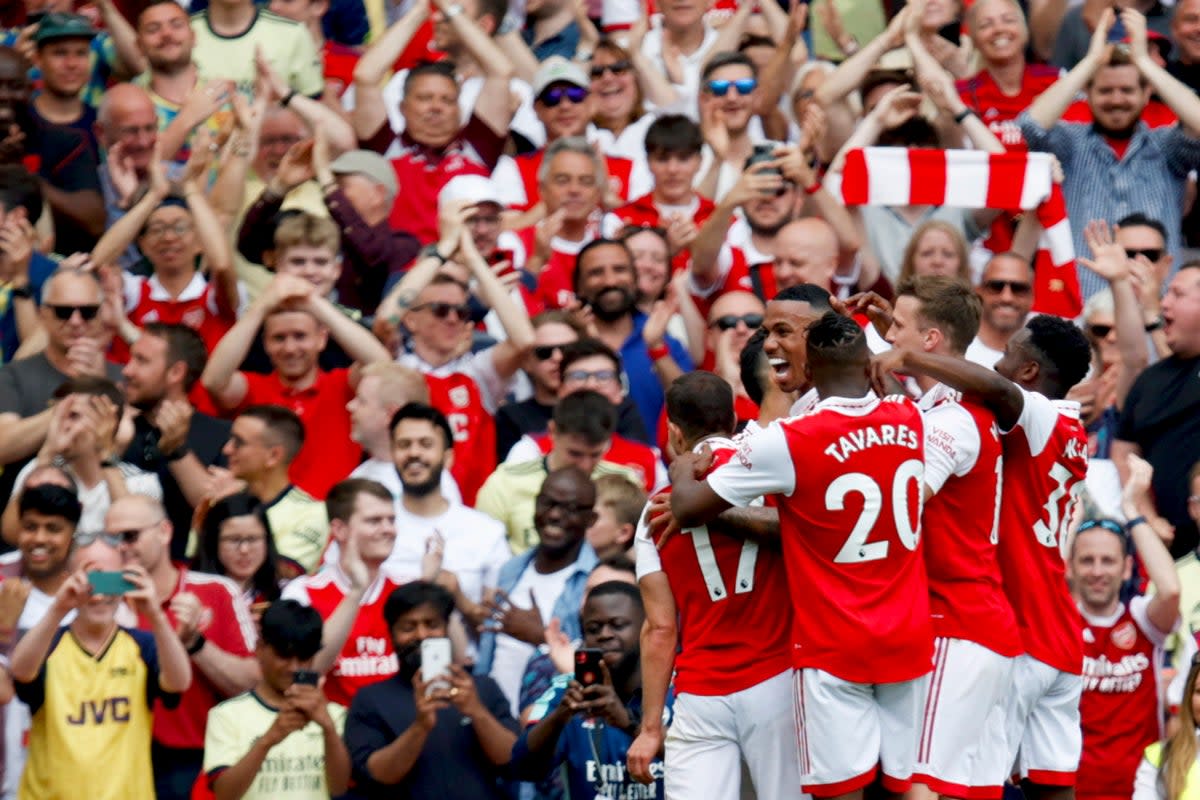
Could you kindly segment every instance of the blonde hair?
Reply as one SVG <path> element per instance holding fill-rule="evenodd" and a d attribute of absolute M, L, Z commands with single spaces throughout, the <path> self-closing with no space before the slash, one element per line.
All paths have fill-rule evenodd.
<path fill-rule="evenodd" d="M 275 257 L 277 262 L 288 249 L 299 246 L 305 246 L 326 248 L 336 255 L 340 250 L 340 234 L 337 225 L 330 219 L 312 215 L 305 212 L 301 212 L 287 216 L 278 223 L 274 235 Z"/>
<path fill-rule="evenodd" d="M 936 230 L 947 234 L 953 242 L 955 251 L 960 263 L 955 276 L 970 283 L 970 277 L 967 244 L 961 232 L 953 225 L 942 220 L 931 219 L 918 226 L 911 236 L 905 248 L 896 285 L 915 276 L 914 263 L 916 252 L 922 238 L 931 230 Z"/>
<path fill-rule="evenodd" d="M 642 488 L 623 475 L 609 474 L 601 476 L 595 480 L 596 496 L 596 505 L 611 508 L 618 524 L 636 525 L 648 498 Z"/>
<path fill-rule="evenodd" d="M 1160 790 L 1167 800 L 1179 800 L 1184 790 L 1189 773 L 1196 762 L 1197 752 L 1197 743 L 1196 720 L 1194 715 L 1192 698 L 1195 691 L 1197 679 L 1200 674 L 1200 657 L 1194 657 L 1188 675 L 1180 707 L 1178 728 L 1163 744 L 1158 774 L 1158 782 Z"/>
<path fill-rule="evenodd" d="M 378 398 L 384 405 L 399 407 L 411 402 L 428 404 L 430 396 L 428 385 L 423 375 L 417 371 L 394 362 L 376 362 L 363 367 L 361 371 L 361 378 L 374 377 L 379 378 Z"/>

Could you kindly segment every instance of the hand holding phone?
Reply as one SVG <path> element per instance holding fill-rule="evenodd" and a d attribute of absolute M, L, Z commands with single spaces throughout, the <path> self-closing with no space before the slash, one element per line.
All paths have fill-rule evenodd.
<path fill-rule="evenodd" d="M 320 676 L 318 671 L 301 669 L 293 671 L 293 683 L 296 685 L 312 686 L 314 687 L 318 685 Z"/>
<path fill-rule="evenodd" d="M 450 639 L 443 637 L 427 638 L 421 642 L 421 679 L 426 685 L 426 694 L 437 688 L 449 688 L 450 663 L 452 657 Z"/>
<path fill-rule="evenodd" d="M 121 571 L 92 571 L 87 573 L 88 581 L 92 588 L 93 593 L 97 595 L 114 596 L 120 596 L 137 589 L 136 585 L 127 579 Z"/>
<path fill-rule="evenodd" d="M 602 683 L 601 662 L 603 658 L 603 650 L 586 648 L 575 651 L 575 679 L 581 686 L 586 687 Z"/>

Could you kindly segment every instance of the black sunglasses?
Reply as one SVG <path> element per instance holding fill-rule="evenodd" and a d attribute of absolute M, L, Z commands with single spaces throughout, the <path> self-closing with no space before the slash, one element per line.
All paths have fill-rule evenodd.
<path fill-rule="evenodd" d="M 443 302 L 429 302 L 427 303 L 419 304 L 412 307 L 412 311 L 429 310 L 436 319 L 446 319 L 452 314 L 456 316 L 459 321 L 469 321 L 471 318 L 471 311 L 470 306 L 464 304 L 460 305 Z"/>
<path fill-rule="evenodd" d="M 1143 256 L 1150 262 L 1156 262 L 1162 258 L 1164 252 L 1164 248 L 1146 248 L 1136 249 L 1126 248 L 1125 253 L 1129 259 L 1136 259 L 1139 255 Z"/>
<path fill-rule="evenodd" d="M 1089 333 L 1096 339 L 1105 339 L 1113 329 L 1114 325 L 1093 324 L 1088 326 Z"/>
<path fill-rule="evenodd" d="M 64 322 L 70 320 L 76 311 L 78 312 L 84 321 L 92 321 L 98 315 L 100 308 L 99 304 L 77 305 L 65 305 L 45 304 L 52 311 L 57 319 Z"/>
<path fill-rule="evenodd" d="M 588 90 L 584 88 L 575 86 L 554 87 L 547 90 L 538 98 L 541 103 L 550 108 L 556 107 L 565 99 L 574 104 L 582 103 L 588 96 Z"/>
<path fill-rule="evenodd" d="M 992 294 L 1002 294 L 1006 287 L 1015 295 L 1020 296 L 1029 294 L 1032 290 L 1032 285 L 1026 282 L 999 280 L 987 280 L 982 283 L 983 288 L 988 292 Z"/>
<path fill-rule="evenodd" d="M 626 59 L 622 59 L 607 65 L 593 65 L 590 69 L 590 77 L 593 79 L 601 78 L 605 72 L 610 72 L 615 76 L 620 76 L 629 72 L 632 67 L 631 61 Z"/>
<path fill-rule="evenodd" d="M 750 313 L 742 315 L 724 315 L 714 320 L 710 323 L 710 327 L 716 327 L 723 331 L 730 330 L 736 328 L 739 323 L 744 323 L 748 329 L 753 330 L 759 328 L 763 324 L 764 318 L 764 314 L 754 313 Z"/>
<path fill-rule="evenodd" d="M 541 345 L 533 347 L 533 353 L 536 359 L 540 361 L 544 361 L 552 358 L 555 353 L 562 351 L 563 345 Z"/>

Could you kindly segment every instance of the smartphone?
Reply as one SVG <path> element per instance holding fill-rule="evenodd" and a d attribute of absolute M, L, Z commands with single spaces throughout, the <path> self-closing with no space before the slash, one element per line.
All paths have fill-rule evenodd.
<path fill-rule="evenodd" d="M 94 571 L 88 573 L 88 579 L 95 595 L 112 595 L 119 596 L 136 589 L 136 585 L 127 579 L 121 571 Z"/>
<path fill-rule="evenodd" d="M 744 166 L 747 170 L 756 164 L 767 161 L 772 161 L 776 159 L 775 153 L 776 145 L 771 143 L 766 144 L 758 144 L 754 145 L 752 153 L 746 161 Z M 769 175 L 782 175 L 781 170 L 777 167 L 774 168 L 762 170 L 760 174 Z"/>
<path fill-rule="evenodd" d="M 603 656 L 603 651 L 596 649 L 585 649 L 576 650 L 575 657 L 575 678 L 577 682 L 586 687 L 602 683 L 601 663 Z"/>
<path fill-rule="evenodd" d="M 1114 7 L 1114 12 L 1116 16 L 1113 24 L 1108 33 L 1107 40 L 1110 43 L 1120 43 L 1127 37 L 1127 31 L 1125 25 L 1120 16 L 1120 8 Z"/>
<path fill-rule="evenodd" d="M 293 671 L 293 683 L 298 685 L 317 686 L 319 681 L 319 673 L 313 670 L 308 670 L 302 669 Z"/>
<path fill-rule="evenodd" d="M 449 669 L 451 662 L 451 648 L 450 639 L 442 637 L 424 639 L 421 643 L 421 680 L 427 684 L 429 689 L 448 686 Z"/>

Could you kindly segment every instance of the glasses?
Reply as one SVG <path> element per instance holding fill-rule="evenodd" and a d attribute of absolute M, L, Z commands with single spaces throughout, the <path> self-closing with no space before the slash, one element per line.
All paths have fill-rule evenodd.
<path fill-rule="evenodd" d="M 561 501 L 555 499 L 544 494 L 540 494 L 536 500 L 536 506 L 542 510 L 548 510 L 554 508 L 558 508 L 567 514 L 574 515 L 589 512 L 593 510 L 593 506 Z"/>
<path fill-rule="evenodd" d="M 540 361 L 546 361 L 553 357 L 556 352 L 561 354 L 563 345 L 541 345 L 533 347 L 533 353 L 536 359 Z"/>
<path fill-rule="evenodd" d="M 193 226 L 189 223 L 180 221 L 172 225 L 160 224 L 151 225 L 146 228 L 144 235 L 153 238 L 160 238 L 168 233 L 171 233 L 178 237 L 182 237 L 191 231 Z"/>
<path fill-rule="evenodd" d="M 574 370 L 564 373 L 563 378 L 564 382 L 579 383 L 586 383 L 593 380 L 598 383 L 607 383 L 618 379 L 618 372 L 615 370 L 599 370 L 595 371 L 577 370 Z"/>
<path fill-rule="evenodd" d="M 1139 255 L 1144 256 L 1149 262 L 1156 262 L 1161 259 L 1164 253 L 1164 248 L 1146 248 L 1136 249 L 1126 248 L 1125 251 L 1128 259 L 1136 259 Z"/>
<path fill-rule="evenodd" d="M 619 60 L 607 65 L 592 65 L 590 69 L 590 77 L 594 79 L 602 78 L 605 72 L 610 72 L 614 76 L 621 76 L 629 72 L 632 67 L 631 61 L 626 59 Z"/>
<path fill-rule="evenodd" d="M 756 89 L 758 81 L 754 78 L 746 78 L 733 81 L 727 80 L 711 80 L 707 82 L 707 91 L 711 94 L 717 97 L 723 97 L 728 93 L 730 88 L 733 87 L 739 95 L 744 96 L 748 95 Z"/>
<path fill-rule="evenodd" d="M 46 304 L 46 307 L 50 309 L 58 320 L 64 322 L 69 321 L 77 311 L 84 321 L 91 321 L 95 319 L 99 312 L 100 308 L 99 304 L 77 305 L 64 305 Z"/>
<path fill-rule="evenodd" d="M 989 293 L 998 295 L 1003 293 L 1006 288 L 1010 290 L 1013 295 L 1020 296 L 1031 294 L 1032 289 L 1032 285 L 1026 282 L 999 280 L 987 280 L 982 283 L 983 288 Z"/>
<path fill-rule="evenodd" d="M 556 87 L 546 90 L 538 99 L 544 106 L 552 108 L 557 106 L 565 99 L 574 104 L 582 103 L 587 97 L 589 93 L 587 89 L 575 86 Z"/>
<path fill-rule="evenodd" d="M 1114 325 L 1094 324 L 1088 326 L 1089 333 L 1096 339 L 1105 339 L 1113 329 Z"/>
<path fill-rule="evenodd" d="M 265 537 L 261 536 L 247 536 L 245 537 L 222 537 L 218 539 L 219 546 L 226 547 L 233 550 L 248 549 L 265 544 Z"/>
<path fill-rule="evenodd" d="M 133 545 L 137 543 L 142 533 L 160 524 L 162 519 L 141 528 L 130 529 L 118 531 L 107 531 L 103 535 L 110 543 L 118 545 Z"/>
<path fill-rule="evenodd" d="M 724 315 L 714 320 L 710 323 L 709 327 L 715 327 L 723 331 L 730 330 L 736 328 L 739 323 L 743 323 L 748 328 L 752 330 L 759 328 L 763 324 L 764 318 L 764 314 L 754 313 L 749 313 L 740 316 L 736 315 Z"/>
<path fill-rule="evenodd" d="M 440 320 L 445 320 L 453 314 L 458 322 L 465 322 L 471 320 L 471 308 L 465 304 L 454 304 L 443 302 L 430 302 L 412 306 L 413 311 L 429 310 L 434 317 Z"/>

